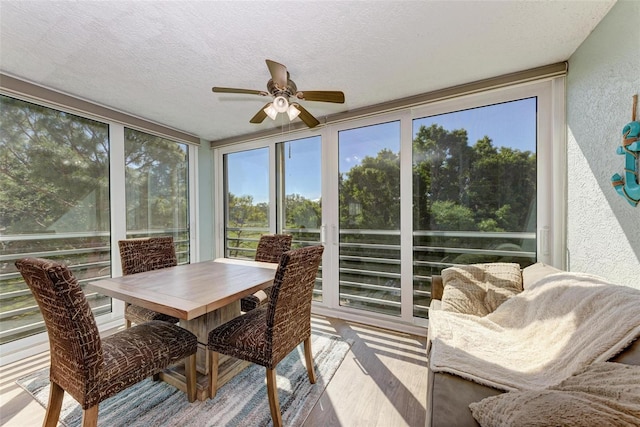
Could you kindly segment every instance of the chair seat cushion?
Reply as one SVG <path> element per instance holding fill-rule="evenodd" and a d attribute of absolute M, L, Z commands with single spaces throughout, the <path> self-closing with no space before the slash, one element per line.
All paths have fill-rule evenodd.
<path fill-rule="evenodd" d="M 267 344 L 266 333 L 267 323 L 266 318 L 268 305 L 264 305 L 237 317 L 217 327 L 210 332 L 208 338 L 208 349 L 245 360 L 270 368 L 274 367 L 271 359 L 272 351 L 271 347 Z"/>
<path fill-rule="evenodd" d="M 139 324 L 154 320 L 159 320 L 172 323 L 178 323 L 179 319 L 175 317 L 165 314 L 153 311 L 146 308 L 130 304 L 126 306 L 125 313 L 125 318 L 135 324 Z"/>
<path fill-rule="evenodd" d="M 103 339 L 102 343 L 104 355 L 103 373 L 94 393 L 89 393 L 94 399 L 87 399 L 85 406 L 89 407 L 150 376 L 178 362 L 197 351 L 197 339 L 194 334 L 176 325 L 161 321 L 151 321 L 124 330 Z"/>

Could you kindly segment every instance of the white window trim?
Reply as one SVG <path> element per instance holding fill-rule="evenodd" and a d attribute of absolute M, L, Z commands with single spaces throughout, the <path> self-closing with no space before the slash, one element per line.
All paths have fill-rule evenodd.
<path fill-rule="evenodd" d="M 537 248 L 538 260 L 561 268 L 565 267 L 566 165 L 565 88 L 565 76 L 557 76 L 431 103 L 390 113 L 382 113 L 364 118 L 347 120 L 329 125 L 316 130 L 299 131 L 271 136 L 258 140 L 215 148 L 217 171 L 216 200 L 220 202 L 217 210 L 218 254 L 223 254 L 224 218 L 224 198 L 222 158 L 224 154 L 266 147 L 270 148 L 270 181 L 275 180 L 275 143 L 321 134 L 322 142 L 322 227 L 321 240 L 325 248 L 323 264 L 323 303 L 313 302 L 314 313 L 352 320 L 413 333 L 423 332 L 428 320 L 413 317 L 413 243 L 412 232 L 401 233 L 401 317 L 391 316 L 340 306 L 337 265 L 339 252 L 337 191 L 338 149 L 338 131 L 401 120 L 401 200 L 412 201 L 412 159 L 413 119 L 535 96 L 538 100 L 537 155 L 538 162 L 537 197 Z M 401 230 L 412 230 L 412 202 L 404 202 L 401 207 Z M 270 182 L 270 207 L 275 213 L 275 182 Z M 275 216 L 269 222 L 275 226 Z"/>
<path fill-rule="evenodd" d="M 106 122 L 102 119 L 79 113 L 75 111 L 67 111 L 59 106 L 9 94 L 5 95 L 60 111 L 97 121 L 109 126 L 109 170 L 111 237 L 111 273 L 113 277 L 120 277 L 122 273 L 118 244 L 118 240 L 126 238 L 126 207 L 125 174 L 124 125 L 116 122 Z M 48 335 L 46 331 L 0 345 L 0 367 L 34 354 L 49 350 Z M 190 258 L 195 252 L 197 260 L 197 196 L 197 175 L 198 151 L 196 146 L 181 140 L 171 139 L 178 143 L 186 144 L 188 148 L 189 170 L 189 193 L 190 231 Z M 124 301 L 112 298 L 112 311 L 94 318 L 100 332 L 124 326 Z"/>
<path fill-rule="evenodd" d="M 566 243 L 563 237 L 565 233 L 564 220 L 566 213 L 566 189 L 566 145 L 564 91 L 565 76 L 561 76 L 534 82 L 530 82 L 510 87 L 497 89 L 440 102 L 435 102 L 427 106 L 412 109 L 412 118 L 424 117 L 536 96 L 538 100 L 537 153 L 538 170 L 537 189 L 537 218 L 538 226 L 537 247 L 538 261 L 561 268 L 565 266 Z"/>

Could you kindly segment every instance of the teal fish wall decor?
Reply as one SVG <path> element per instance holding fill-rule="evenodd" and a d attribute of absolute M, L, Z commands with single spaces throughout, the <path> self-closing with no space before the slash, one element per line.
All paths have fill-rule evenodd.
<path fill-rule="evenodd" d="M 616 154 L 625 156 L 625 162 L 624 177 L 617 173 L 612 176 L 611 180 L 615 190 L 633 206 L 637 206 L 640 202 L 640 173 L 638 163 L 638 159 L 640 155 L 640 122 L 636 121 L 632 121 L 625 126 L 622 131 L 623 137 L 622 145 L 617 147 Z"/>

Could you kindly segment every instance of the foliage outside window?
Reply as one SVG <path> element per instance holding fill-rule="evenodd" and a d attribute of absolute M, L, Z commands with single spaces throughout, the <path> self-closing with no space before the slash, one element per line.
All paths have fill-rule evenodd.
<path fill-rule="evenodd" d="M 515 262 L 524 267 L 535 262 L 536 196 L 537 169 L 536 164 L 536 98 L 521 100 L 414 120 L 413 167 L 414 317 L 426 317 L 430 294 L 430 277 L 451 265 L 494 262 Z M 481 128 L 491 133 L 469 139 L 469 129 Z M 518 124 L 509 125 L 510 115 L 517 115 Z M 466 123 L 465 127 L 451 128 L 455 122 Z M 492 138 L 501 138 L 497 147 Z"/>
<path fill-rule="evenodd" d="M 317 136 L 291 141 L 282 142 L 276 145 L 277 173 L 276 179 L 277 183 L 278 223 L 277 229 L 279 233 L 291 234 L 293 237 L 292 248 L 296 248 L 320 244 L 322 219 L 321 185 L 322 179 L 321 166 L 321 138 Z M 322 266 L 318 272 L 313 294 L 313 301 L 322 301 Z"/>
<path fill-rule="evenodd" d="M 267 148 L 258 149 L 226 154 L 224 158 L 225 178 L 225 210 L 225 256 L 251 259 L 255 258 L 255 251 L 260 235 L 264 234 L 269 232 L 269 205 L 268 201 L 269 189 L 269 157 Z"/>
<path fill-rule="evenodd" d="M 400 268 L 400 121 L 352 129 L 339 132 L 339 222 L 340 226 L 339 271 L 340 305 L 396 316 L 400 316 L 400 297 L 401 293 Z"/>
<path fill-rule="evenodd" d="M 403 286 L 412 286 L 413 298 L 409 305 L 415 318 L 428 317 L 432 276 L 451 265 L 490 262 L 515 262 L 524 267 L 536 261 L 537 161 L 537 97 L 507 102 L 414 119 L 409 153 L 400 153 L 402 120 L 337 131 L 338 169 L 315 172 L 315 165 L 321 158 L 321 150 L 313 148 L 313 137 L 276 144 L 276 196 L 277 230 L 294 234 L 294 244 L 315 239 L 316 224 L 329 223 L 330 242 L 334 239 L 333 218 L 320 220 L 321 208 L 320 198 L 308 197 L 303 190 L 288 187 L 292 182 L 300 187 L 309 176 L 292 174 L 298 163 L 307 165 L 306 172 L 318 183 L 322 182 L 321 173 L 337 173 L 337 188 L 324 189 L 326 194 L 337 199 L 339 246 L 330 245 L 329 255 L 337 247 L 338 302 L 344 307 L 400 317 L 408 302 L 401 300 Z M 226 234 L 226 256 L 252 258 L 259 235 L 269 231 L 269 148 L 262 148 L 225 154 Z M 411 233 L 412 239 L 412 284 L 401 283 L 401 236 Z M 412 210 L 412 228 L 400 230 L 401 209 Z M 412 174 L 411 189 L 401 189 L 401 178 L 405 172 Z M 401 170 L 401 156 L 411 156 L 411 171 Z M 298 145 L 316 153 L 308 158 L 295 153 Z M 401 200 L 401 193 L 410 195 Z"/>
<path fill-rule="evenodd" d="M 187 145 L 139 131 L 125 128 L 125 176 L 127 221 L 127 238 L 151 236 L 173 236 L 179 263 L 188 263 L 190 259 L 189 254 L 189 228 L 188 149 Z"/>
<path fill-rule="evenodd" d="M 14 266 L 16 260 L 26 256 L 52 259 L 68 265 L 82 285 L 92 278 L 110 276 L 109 146 L 108 125 L 71 114 L 0 95 L 0 301 L 0 344 L 44 331 L 41 314 L 28 288 Z M 111 311 L 110 299 L 90 292 L 87 297 L 95 314 Z"/>

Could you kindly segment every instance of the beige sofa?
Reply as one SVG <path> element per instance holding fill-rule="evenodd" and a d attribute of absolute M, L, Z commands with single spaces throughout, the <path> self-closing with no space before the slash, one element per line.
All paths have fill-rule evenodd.
<path fill-rule="evenodd" d="M 434 356 L 433 351 L 438 351 L 428 342 L 427 347 L 429 363 L 426 417 L 426 426 L 440 427 L 463 426 L 479 426 L 468 406 L 473 402 L 478 402 L 488 397 L 502 394 L 506 391 L 481 384 L 448 372 L 434 372 L 431 361 Z M 534 283 L 551 275 L 562 271 L 549 266 L 539 263 L 526 268 L 521 271 L 523 290 L 527 288 Z M 442 314 L 443 297 L 447 291 L 441 276 L 434 276 L 432 284 L 432 301 L 430 307 L 430 320 Z M 610 360 L 626 364 L 640 365 L 640 340 L 636 340 Z M 429 331 L 428 341 L 432 340 L 431 331 Z"/>

